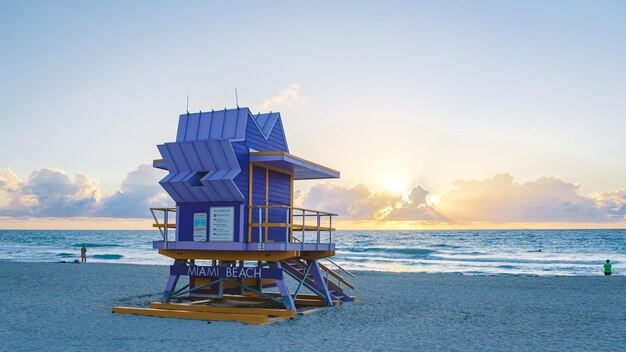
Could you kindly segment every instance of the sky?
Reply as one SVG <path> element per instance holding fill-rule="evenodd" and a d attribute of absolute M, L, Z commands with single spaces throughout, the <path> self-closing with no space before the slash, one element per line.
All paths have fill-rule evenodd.
<path fill-rule="evenodd" d="M 626 227 L 626 165 L 624 161 L 626 117 L 626 3 L 622 1 L 470 1 L 318 1 L 314 2 L 194 1 L 177 2 L 143 1 L 0 1 L 0 228 L 147 228 L 147 207 L 170 202 L 157 183 L 165 174 L 146 165 L 159 156 L 156 145 L 175 138 L 178 115 L 188 110 L 193 112 L 235 107 L 235 88 L 241 105 L 255 111 L 281 111 L 291 153 L 341 171 L 341 180 L 299 182 L 296 192 L 298 205 L 339 212 L 345 228 L 499 228 Z"/>

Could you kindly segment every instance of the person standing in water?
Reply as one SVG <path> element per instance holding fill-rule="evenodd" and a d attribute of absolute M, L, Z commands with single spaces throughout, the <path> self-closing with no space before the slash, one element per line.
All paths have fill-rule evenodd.
<path fill-rule="evenodd" d="M 604 265 L 604 275 L 606 276 L 610 276 L 612 273 L 612 263 L 611 265 L 610 260 L 606 260 L 606 263 Z"/>
<path fill-rule="evenodd" d="M 81 262 L 86 263 L 86 254 L 87 250 L 85 246 L 86 245 L 82 245 L 81 250 Z"/>

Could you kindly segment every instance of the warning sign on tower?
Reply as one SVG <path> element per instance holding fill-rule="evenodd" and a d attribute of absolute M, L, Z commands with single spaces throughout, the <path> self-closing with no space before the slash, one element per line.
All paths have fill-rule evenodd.
<path fill-rule="evenodd" d="M 211 207 L 210 210 L 209 228 L 210 232 L 209 241 L 222 242 L 234 242 L 234 207 Z"/>

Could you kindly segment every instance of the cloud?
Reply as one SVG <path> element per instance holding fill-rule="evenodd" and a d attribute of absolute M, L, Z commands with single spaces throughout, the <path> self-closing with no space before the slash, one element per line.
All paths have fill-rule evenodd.
<path fill-rule="evenodd" d="M 363 184 L 358 184 L 351 187 L 344 187 L 328 183 L 322 183 L 314 186 L 302 197 L 301 206 L 305 208 L 322 210 L 334 213 L 339 213 L 342 218 L 353 219 L 372 219 L 378 217 L 380 209 L 387 207 L 395 201 L 400 199 L 398 196 L 393 196 L 383 193 L 371 193 L 369 189 Z"/>
<path fill-rule="evenodd" d="M 121 185 L 121 190 L 103 200 L 100 205 L 98 212 L 98 216 L 125 218 L 139 218 L 149 216 L 149 207 L 164 207 L 172 205 L 172 201 L 162 188 L 158 182 L 163 177 L 163 173 L 156 170 L 149 165 L 143 164 L 133 171 L 129 173 Z"/>
<path fill-rule="evenodd" d="M 591 195 L 598 205 L 600 207 L 608 212 L 609 216 L 615 219 L 620 220 L 626 218 L 626 191 L 622 190 L 620 191 L 609 192 L 601 193 L 595 193 Z"/>
<path fill-rule="evenodd" d="M 275 111 L 279 108 L 286 105 L 293 104 L 300 102 L 301 98 L 299 92 L 299 84 L 290 84 L 287 88 L 281 91 L 275 96 L 264 101 L 258 105 L 258 111 Z"/>
<path fill-rule="evenodd" d="M 24 217 L 33 216 L 75 216 L 82 215 L 85 209 L 90 209 L 98 200 L 100 196 L 96 181 L 82 174 L 76 174 L 73 180 L 59 170 L 46 168 L 33 172 L 26 182 L 22 182 L 10 169 L 3 169 L 0 173 L 0 198 L 2 202 L 0 210 L 0 215 Z"/>
<path fill-rule="evenodd" d="M 10 204 L 14 196 L 12 195 L 22 186 L 22 181 L 8 168 L 0 168 L 0 208 L 6 207 L 9 203 Z"/>
<path fill-rule="evenodd" d="M 441 217 L 437 212 L 426 204 L 426 200 L 428 193 L 423 187 L 417 186 L 411 192 L 407 200 L 400 195 L 390 192 L 371 192 L 367 186 L 360 184 L 350 187 L 337 186 L 330 183 L 322 183 L 314 186 L 305 194 L 300 194 L 299 199 L 301 206 L 305 208 L 322 210 L 340 214 L 341 219 L 358 220 L 433 220 Z"/>
<path fill-rule="evenodd" d="M 121 186 L 121 190 L 110 196 L 102 198 L 97 180 L 82 174 L 76 174 L 72 179 L 61 170 L 55 169 L 41 169 L 32 173 L 26 182 L 22 181 L 8 168 L 0 169 L 0 216 L 21 217 L 97 217 L 140 218 L 149 216 L 148 210 L 149 206 L 164 206 L 168 198 L 158 183 L 160 175 L 148 165 L 140 165 L 137 169 L 129 173 Z"/>
<path fill-rule="evenodd" d="M 432 224 L 465 224 L 473 222 L 495 223 L 588 223 L 605 224 L 618 223 L 626 220 L 626 191 L 622 190 L 612 192 L 596 193 L 586 196 L 580 194 L 580 186 L 552 177 L 542 177 L 530 182 L 517 183 L 511 175 L 504 173 L 482 180 L 458 180 L 452 183 L 452 189 L 445 194 L 434 196 L 439 202 L 432 202 L 433 196 L 423 185 L 417 185 L 405 196 L 386 191 L 376 193 L 363 184 L 348 187 L 336 185 L 328 182 L 315 185 L 306 192 L 296 192 L 296 206 L 338 213 L 341 220 L 356 221 L 366 220 L 380 222 L 416 222 Z M 41 169 L 32 173 L 25 182 L 7 168 L 0 169 L 0 218 L 92 218 L 145 219 L 149 217 L 149 207 L 172 206 L 172 201 L 158 183 L 165 173 L 148 165 L 139 165 L 136 169 L 128 173 L 117 193 L 102 197 L 97 180 L 78 173 L 72 178 L 59 169 Z"/>
<path fill-rule="evenodd" d="M 545 222 L 549 221 L 566 222 L 604 222 L 612 220 L 608 210 L 592 198 L 579 195 L 580 186 L 551 177 L 542 177 L 534 181 L 519 184 L 514 182 L 513 177 L 508 174 L 497 174 L 493 178 L 481 181 L 468 181 L 460 180 L 453 183 L 454 189 L 442 196 L 439 206 L 444 214 L 448 217 L 457 221 L 523 222 Z"/>
<path fill-rule="evenodd" d="M 419 185 L 413 187 L 406 199 L 403 199 L 400 203 L 396 203 L 395 207 L 391 208 L 384 218 L 385 220 L 402 221 L 420 220 L 431 221 L 445 221 L 446 217 L 436 209 L 428 204 L 427 200 L 430 192 L 426 190 L 423 186 Z"/>
<path fill-rule="evenodd" d="M 327 183 L 314 186 L 305 194 L 301 194 L 299 198 L 302 206 L 322 210 L 328 210 L 339 213 L 343 219 L 358 220 L 401 221 L 422 221 L 448 223 L 480 222 L 501 223 L 565 222 L 574 223 L 592 222 L 603 223 L 622 221 L 626 219 L 626 191 L 622 191 L 594 194 L 588 197 L 580 194 L 580 186 L 552 177 L 542 177 L 534 181 L 522 183 L 516 183 L 510 174 L 498 174 L 491 178 L 484 180 L 458 180 L 453 183 L 453 189 L 442 195 L 437 203 L 429 204 L 430 192 L 420 185 L 415 186 L 405 198 L 393 194 L 372 192 L 365 186 L 342 187 Z"/>

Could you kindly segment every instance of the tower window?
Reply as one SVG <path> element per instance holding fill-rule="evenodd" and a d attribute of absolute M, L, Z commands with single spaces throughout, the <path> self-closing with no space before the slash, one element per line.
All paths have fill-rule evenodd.
<path fill-rule="evenodd" d="M 196 187 L 204 186 L 203 185 L 201 181 L 202 178 L 207 175 L 208 172 L 196 172 L 187 182 L 189 186 Z"/>

